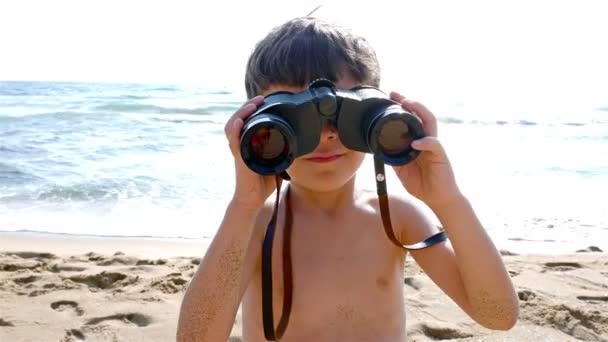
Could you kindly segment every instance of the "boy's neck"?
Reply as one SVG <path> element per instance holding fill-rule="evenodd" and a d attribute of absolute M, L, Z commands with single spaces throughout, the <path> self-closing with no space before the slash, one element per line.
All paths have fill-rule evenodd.
<path fill-rule="evenodd" d="M 291 199 L 293 208 L 297 208 L 298 211 L 307 212 L 321 212 L 329 216 L 333 216 L 340 213 L 344 209 L 352 206 L 355 199 L 355 177 L 354 177 L 341 187 L 335 190 L 324 192 L 315 191 L 298 185 L 293 183 L 290 184 Z"/>

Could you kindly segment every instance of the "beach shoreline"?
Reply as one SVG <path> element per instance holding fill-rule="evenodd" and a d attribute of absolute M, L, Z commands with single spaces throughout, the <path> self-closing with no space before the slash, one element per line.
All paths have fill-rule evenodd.
<path fill-rule="evenodd" d="M 0 341 L 174 341 L 179 309 L 184 292 L 211 239 L 173 239 L 77 236 L 28 232 L 1 232 L 0 237 Z M 473 322 L 426 276 L 409 257 L 406 264 L 404 294 L 406 302 L 408 341 L 431 341 L 435 339 L 465 341 L 608 341 L 608 254 L 589 247 L 586 252 L 553 255 L 501 253 L 520 297 L 520 319 L 514 328 L 506 332 L 490 331 Z M 240 341 L 240 317 L 236 318 L 231 341 Z"/>

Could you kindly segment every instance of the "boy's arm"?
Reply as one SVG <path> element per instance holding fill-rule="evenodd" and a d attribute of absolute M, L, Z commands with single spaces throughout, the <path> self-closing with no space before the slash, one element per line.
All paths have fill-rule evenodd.
<path fill-rule="evenodd" d="M 226 211 L 224 219 L 190 283 L 183 299 L 179 317 L 177 333 L 177 341 L 226 341 L 229 337 L 242 296 L 250 280 L 257 260 L 260 256 L 261 250 L 261 244 L 253 242 L 259 241 L 258 235 L 263 233 L 261 222 L 266 218 L 267 211 L 265 207 L 258 210 L 244 209 L 231 201 Z"/>
<path fill-rule="evenodd" d="M 508 330 L 516 323 L 518 315 L 518 299 L 508 273 L 496 248 L 478 219 L 468 200 L 463 196 L 438 208 L 431 208 L 448 234 L 449 242 L 445 242 L 420 250 L 411 250 L 411 254 L 427 275 L 473 319 L 486 328 L 501 330 Z M 421 209 L 403 200 L 397 201 L 402 204 L 398 214 L 399 222 L 408 222 L 400 225 L 403 244 L 409 244 L 421 241 L 439 231 Z"/>
<path fill-rule="evenodd" d="M 430 277 L 474 319 L 485 327 L 496 329 L 510 329 L 515 323 L 518 316 L 518 301 L 509 276 L 495 247 L 479 221 L 470 204 L 460 190 L 446 152 L 438 137 L 438 126 L 436 116 L 422 104 L 411 100 L 396 92 L 391 92 L 391 99 L 400 103 L 406 109 L 419 118 L 424 127 L 425 137 L 412 142 L 411 147 L 422 152 L 412 163 L 393 167 L 399 179 L 407 192 L 428 205 L 438 218 L 447 232 L 452 246 L 446 241 L 419 251 L 413 250 L 411 254 Z M 417 210 L 411 205 L 404 207 L 403 214 L 410 214 L 400 218 L 400 222 L 407 222 L 400 232 L 406 239 L 401 241 L 408 245 L 426 239 L 436 228 Z"/>

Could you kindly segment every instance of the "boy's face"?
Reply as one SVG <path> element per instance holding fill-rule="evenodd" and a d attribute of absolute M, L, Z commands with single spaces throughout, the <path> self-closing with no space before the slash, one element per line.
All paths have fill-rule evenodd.
<path fill-rule="evenodd" d="M 330 124 L 326 124 L 322 130 L 319 145 L 313 152 L 295 159 L 287 171 L 291 177 L 291 181 L 312 191 L 323 192 L 335 190 L 346 184 L 353 176 L 363 161 L 365 157 L 364 153 L 347 149 L 341 142 L 336 128 Z M 267 95 L 273 92 L 280 91 L 300 92 L 306 89 L 306 87 L 298 87 L 274 85 L 263 91 L 261 95 Z M 350 77 L 344 77 L 335 83 L 338 88 L 347 89 L 361 85 Z"/>

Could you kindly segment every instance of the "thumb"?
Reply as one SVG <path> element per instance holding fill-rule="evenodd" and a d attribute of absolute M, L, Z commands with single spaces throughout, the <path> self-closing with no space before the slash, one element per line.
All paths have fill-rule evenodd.
<path fill-rule="evenodd" d="M 426 137 L 413 141 L 411 146 L 415 149 L 421 151 L 428 151 L 434 153 L 445 153 L 442 145 L 438 138 L 433 136 L 426 136 Z"/>

